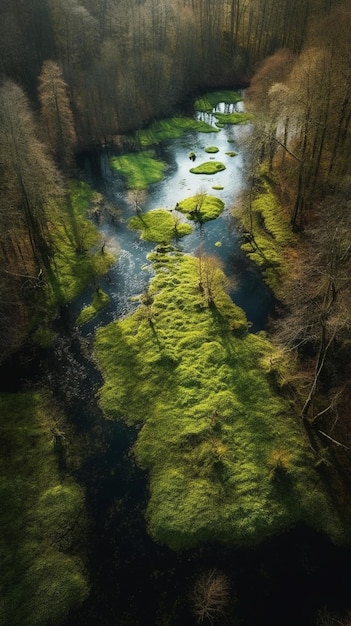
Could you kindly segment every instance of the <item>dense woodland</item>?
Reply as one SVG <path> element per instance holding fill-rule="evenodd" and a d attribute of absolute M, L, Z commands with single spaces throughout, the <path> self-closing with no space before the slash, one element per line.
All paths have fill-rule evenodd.
<path fill-rule="evenodd" d="M 350 399 L 351 237 L 351 9 L 347 0 L 70 0 L 0 0 L 0 361 L 6 369 L 7 360 L 33 341 L 43 344 L 58 309 L 79 292 L 80 281 L 72 293 L 62 279 L 63 263 L 83 267 L 88 280 L 105 271 L 112 259 L 90 259 L 89 253 L 95 234 L 86 227 L 76 209 L 77 173 L 76 157 L 83 151 L 107 147 L 122 151 L 131 134 L 158 118 L 174 115 L 205 89 L 246 87 L 245 107 L 254 114 L 253 130 L 245 147 L 249 185 L 239 208 L 246 239 L 243 248 L 259 264 L 277 299 L 267 332 L 275 346 L 274 374 L 281 393 L 290 400 L 322 468 L 328 472 L 340 505 L 348 494 L 349 452 L 351 445 Z M 55 608 L 51 622 L 35 607 L 31 617 L 19 613 L 13 624 L 62 624 L 71 606 L 82 601 L 88 593 L 80 565 L 77 570 L 65 554 L 77 555 L 78 538 L 74 536 L 53 542 L 59 549 L 51 568 L 68 568 L 73 582 L 62 603 L 51 598 Z M 279 205 L 279 223 L 271 227 L 257 203 L 268 185 Z M 70 483 L 64 496 L 74 516 L 82 508 L 81 497 Z M 270 257 L 267 230 L 273 246 L 279 242 L 279 256 Z M 56 443 L 61 440 L 57 419 L 51 433 Z M 3 398 L 3 411 L 13 414 L 16 409 Z M 48 402 L 31 400 L 40 414 Z M 322 626 L 336 623 L 325 615 Z M 52 483 L 46 498 L 54 497 Z"/>

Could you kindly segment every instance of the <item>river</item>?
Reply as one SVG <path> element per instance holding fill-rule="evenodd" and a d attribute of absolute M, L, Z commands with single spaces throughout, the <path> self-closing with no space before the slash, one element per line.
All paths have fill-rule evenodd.
<path fill-rule="evenodd" d="M 224 202 L 225 208 L 219 218 L 201 225 L 195 225 L 193 232 L 182 239 L 176 246 L 182 251 L 193 254 L 201 246 L 205 253 L 219 256 L 224 264 L 224 271 L 234 285 L 230 294 L 234 302 L 244 310 L 254 332 L 263 329 L 273 302 L 272 294 L 263 281 L 259 271 L 247 258 L 240 248 L 240 236 L 237 222 L 233 214 L 245 185 L 245 165 L 243 141 L 248 131 L 246 126 L 228 124 L 219 130 L 215 125 L 215 117 L 209 114 L 197 113 L 199 119 L 214 127 L 214 132 L 204 133 L 191 131 L 186 133 L 180 138 L 165 142 L 158 148 L 161 157 L 168 165 L 163 181 L 151 185 L 142 203 L 143 212 L 158 208 L 174 210 L 176 203 L 201 191 L 218 197 Z M 108 248 L 118 255 L 118 260 L 109 273 L 109 283 L 104 282 L 103 287 L 109 293 L 111 300 L 109 307 L 102 314 L 101 318 L 88 326 L 88 331 L 93 331 L 99 323 L 105 323 L 131 311 L 134 307 L 133 298 L 144 290 L 151 276 L 148 270 L 147 253 L 153 248 L 153 244 L 141 241 L 137 233 L 128 229 L 127 222 L 135 213 L 134 204 L 129 199 L 123 178 L 110 168 L 107 156 L 102 154 L 99 179 L 94 181 L 104 193 L 120 210 L 120 217 L 115 222 L 105 218 L 99 226 Z M 197 155 L 196 165 L 214 158 L 224 164 L 226 169 L 213 175 L 195 175 L 189 171 L 194 164 L 189 159 L 189 151 Z M 242 102 L 231 106 L 220 102 L 214 111 L 231 113 L 234 107 L 238 110 L 242 109 Z M 87 292 L 83 301 L 79 299 L 79 306 L 90 303 L 91 293 Z M 215 146 L 219 151 L 214 155 L 204 152 L 207 146 Z M 232 151 L 237 152 L 237 156 L 229 156 Z M 223 188 L 213 190 L 214 185 Z"/>

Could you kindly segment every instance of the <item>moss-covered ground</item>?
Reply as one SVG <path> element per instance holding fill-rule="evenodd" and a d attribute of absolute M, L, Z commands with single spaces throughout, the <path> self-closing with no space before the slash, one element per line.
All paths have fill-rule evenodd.
<path fill-rule="evenodd" d="M 71 211 L 66 211 L 63 206 L 56 213 L 51 235 L 53 244 L 53 263 L 54 275 L 52 287 L 53 291 L 51 298 L 53 306 L 71 301 L 89 284 L 98 276 L 107 272 L 114 260 L 111 254 L 103 251 L 100 242 L 100 235 L 95 225 L 88 218 L 88 212 L 94 200 L 94 192 L 90 186 L 80 181 L 76 181 L 71 183 L 70 192 Z"/>
<path fill-rule="evenodd" d="M 155 158 L 155 152 L 151 150 L 147 150 L 139 152 L 124 154 L 120 156 L 112 157 L 110 160 L 111 166 L 125 178 L 126 186 L 130 189 L 146 189 L 150 184 L 158 182 L 163 178 L 167 166 L 165 162 Z"/>
<path fill-rule="evenodd" d="M 60 445 L 59 432 L 53 417 L 53 408 L 39 394 L 0 394 L 0 491 L 1 495 L 0 524 L 1 567 L 0 576 L 1 595 L 0 608 L 0 626 L 44 626 L 62 623 L 70 610 L 87 596 L 88 587 L 83 565 L 77 554 L 77 547 L 84 535 L 84 495 L 81 489 L 72 479 L 63 477 L 59 469 L 55 449 Z M 54 441 L 58 437 L 55 447 Z"/>
<path fill-rule="evenodd" d="M 208 133 L 218 132 L 218 130 L 206 123 L 190 117 L 174 117 L 153 122 L 153 124 L 146 128 L 138 131 L 137 136 L 138 143 L 142 148 L 146 148 L 152 146 L 161 142 L 176 139 L 182 137 L 186 132 L 190 131 Z"/>
<path fill-rule="evenodd" d="M 224 90 L 220 91 L 215 91 L 206 93 L 195 101 L 195 110 L 202 112 L 211 113 L 214 107 L 215 107 L 221 102 L 225 103 L 230 104 L 242 101 L 242 95 L 240 92 L 232 90 Z"/>
<path fill-rule="evenodd" d="M 179 238 L 191 233 L 192 229 L 191 225 L 181 222 L 176 211 L 168 211 L 164 209 L 155 209 L 146 213 L 141 213 L 132 217 L 128 224 L 129 228 L 141 231 L 141 239 L 158 243 L 169 244 L 172 239 Z"/>
<path fill-rule="evenodd" d="M 217 125 L 220 127 L 226 124 L 238 125 L 239 124 L 246 124 L 253 120 L 253 114 L 249 113 L 242 112 L 226 113 L 221 113 L 217 112 L 213 114 L 217 120 Z"/>
<path fill-rule="evenodd" d="M 186 214 L 187 218 L 199 222 L 205 222 L 217 218 L 222 212 L 224 208 L 224 203 L 221 199 L 211 195 L 205 194 L 197 194 L 197 195 L 187 198 L 179 202 L 177 205 L 178 210 Z"/>
<path fill-rule="evenodd" d="M 98 288 L 95 291 L 93 297 L 92 304 L 87 306 L 83 308 L 78 317 L 76 321 L 77 326 L 82 325 L 90 321 L 95 318 L 102 309 L 109 303 L 110 299 L 108 295 L 102 290 Z"/>
<path fill-rule="evenodd" d="M 219 151 L 218 147 L 214 146 L 209 146 L 204 148 L 205 152 L 210 153 L 217 153 Z"/>
<path fill-rule="evenodd" d="M 287 265 L 288 259 L 287 251 L 296 244 L 296 236 L 292 232 L 291 227 L 280 202 L 275 193 L 273 183 L 265 173 L 261 172 L 260 184 L 254 195 L 254 199 L 251 204 L 253 240 L 242 244 L 242 249 L 250 256 L 251 260 L 261 268 L 266 283 L 275 291 L 279 289 L 282 280 L 288 269 Z M 249 210 L 240 210 L 240 218 L 246 229 L 250 230 L 250 219 Z"/>
<path fill-rule="evenodd" d="M 190 169 L 190 172 L 194 174 L 201 174 L 212 175 L 217 173 L 226 169 L 225 165 L 223 163 L 216 161 L 209 161 L 201 164 L 195 167 Z"/>
<path fill-rule="evenodd" d="M 156 271 L 143 304 L 131 315 L 98 331 L 95 345 L 96 355 L 105 381 L 100 394 L 100 403 L 107 417 L 138 425 L 140 429 L 135 451 L 136 461 L 149 472 L 150 496 L 147 512 L 149 531 L 155 540 L 176 549 L 192 546 L 201 541 L 217 540 L 236 545 L 252 544 L 301 520 L 340 539 L 342 527 L 323 490 L 305 436 L 289 405 L 276 388 L 273 368 L 274 350 L 263 334 L 249 334 L 244 313 L 234 305 L 225 291 L 225 278 L 216 260 L 202 255 L 197 258 L 159 248 L 149 255 Z"/>

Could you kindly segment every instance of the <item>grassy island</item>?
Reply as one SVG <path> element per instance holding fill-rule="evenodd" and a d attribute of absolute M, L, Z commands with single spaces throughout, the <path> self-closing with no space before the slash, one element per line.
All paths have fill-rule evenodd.
<path fill-rule="evenodd" d="M 190 547 L 200 542 L 217 540 L 236 545 L 253 544 L 302 520 L 338 539 L 341 532 L 338 517 L 325 494 L 303 431 L 295 418 L 291 405 L 281 396 L 275 382 L 274 350 L 263 334 L 249 334 L 244 313 L 234 305 L 225 291 L 225 278 L 215 257 L 193 257 L 157 248 L 150 256 L 156 274 L 141 305 L 133 314 L 98 331 L 95 347 L 97 358 L 105 381 L 100 394 L 100 403 L 107 417 L 138 425 L 140 430 L 135 448 L 136 461 L 149 472 L 150 494 L 147 515 L 149 531 L 154 539 L 175 549 Z"/>
<path fill-rule="evenodd" d="M 152 241 L 158 243 L 169 243 L 172 239 L 182 237 L 192 231 L 191 225 L 183 223 L 179 220 L 179 216 L 176 211 L 169 211 L 162 209 L 155 209 L 145 213 L 141 213 L 132 217 L 129 221 L 129 228 L 141 231 L 141 238 L 147 241 Z"/>
<path fill-rule="evenodd" d="M 187 215 L 187 218 L 201 223 L 217 218 L 222 212 L 224 208 L 224 202 L 220 199 L 214 196 L 200 193 L 179 202 L 177 205 L 178 210 Z"/>
<path fill-rule="evenodd" d="M 209 161 L 201 164 L 196 167 L 190 169 L 190 172 L 194 174 L 201 174 L 212 175 L 217 173 L 226 169 L 225 165 L 223 163 L 216 161 Z"/>

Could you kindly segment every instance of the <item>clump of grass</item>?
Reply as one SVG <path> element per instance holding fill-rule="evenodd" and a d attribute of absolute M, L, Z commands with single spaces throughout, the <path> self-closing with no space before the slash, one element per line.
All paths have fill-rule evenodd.
<path fill-rule="evenodd" d="M 196 167 L 190 169 L 190 172 L 194 174 L 201 174 L 212 175 L 217 173 L 226 169 L 225 165 L 222 163 L 217 161 L 214 161 L 210 162 L 206 162 L 201 164 Z"/>
<path fill-rule="evenodd" d="M 219 151 L 218 147 L 214 146 L 210 146 L 208 147 L 204 148 L 205 152 L 210 153 L 217 153 Z"/>
<path fill-rule="evenodd" d="M 216 90 L 218 91 L 209 92 L 205 94 L 199 98 L 195 101 L 195 110 L 200 112 L 211 113 L 213 109 L 221 102 L 225 103 L 230 104 L 242 101 L 242 95 L 240 92 L 232 90 L 224 90 L 220 91 Z"/>
<path fill-rule="evenodd" d="M 156 159 L 154 151 L 150 150 L 126 154 L 119 156 L 110 158 L 111 166 L 125 178 L 127 187 L 131 189 L 146 189 L 150 184 L 158 182 L 163 178 L 167 165 L 163 161 Z"/>
<path fill-rule="evenodd" d="M 345 530 L 324 491 L 313 464 L 312 454 L 287 401 L 276 392 L 267 365 L 274 349 L 263 334 L 248 334 L 245 315 L 231 301 L 225 291 L 225 278 L 216 259 L 201 254 L 196 258 L 161 250 L 150 254 L 156 273 L 149 287 L 147 300 L 133 314 L 98 331 L 94 349 L 105 381 L 100 393 L 100 404 L 106 416 L 140 426 L 135 451 L 137 463 L 149 472 L 150 496 L 147 513 L 149 531 L 155 540 L 176 549 L 193 546 L 202 541 L 222 541 L 237 545 L 253 544 L 303 519 L 339 539 Z M 277 451 L 291 450 L 287 463 L 289 479 L 286 490 L 280 480 L 272 480 L 272 459 Z"/>
<path fill-rule="evenodd" d="M 143 240 L 159 243 L 169 243 L 172 239 L 182 237 L 192 232 L 192 228 L 190 224 L 182 223 L 179 219 L 178 215 L 176 211 L 169 211 L 162 209 L 156 209 L 145 213 L 141 213 L 131 218 L 128 224 L 129 228 L 141 231 L 141 236 Z"/>
<path fill-rule="evenodd" d="M 76 321 L 77 326 L 82 325 L 90 321 L 95 318 L 102 309 L 107 305 L 110 300 L 109 296 L 102 290 L 98 288 L 94 293 L 93 297 L 92 304 L 87 306 L 83 308 L 78 317 Z"/>
<path fill-rule="evenodd" d="M 0 625 L 19 624 L 44 626 L 49 623 L 60 624 L 67 618 L 69 611 L 84 600 L 89 592 L 83 565 L 77 554 L 73 555 L 84 531 L 84 495 L 81 488 L 69 477 L 64 478 L 59 470 L 55 450 L 62 446 L 64 434 L 58 427 L 58 422 L 52 419 L 54 409 L 39 394 L 0 394 L 0 464 L 1 476 L 0 485 L 1 503 L 0 518 L 2 563 L 0 582 L 2 600 L 0 618 Z"/>
<path fill-rule="evenodd" d="M 217 120 L 217 126 L 221 126 L 227 124 L 237 125 L 246 124 L 252 121 L 253 117 L 253 114 L 244 112 L 222 113 L 217 112 L 213 114 Z"/>
<path fill-rule="evenodd" d="M 224 208 L 224 202 L 220 199 L 214 196 L 200 193 L 179 202 L 177 206 L 178 210 L 186 214 L 187 218 L 199 222 L 205 222 L 217 218 L 222 212 Z"/>

